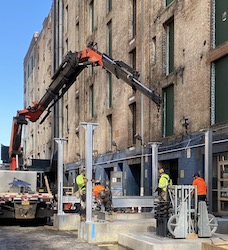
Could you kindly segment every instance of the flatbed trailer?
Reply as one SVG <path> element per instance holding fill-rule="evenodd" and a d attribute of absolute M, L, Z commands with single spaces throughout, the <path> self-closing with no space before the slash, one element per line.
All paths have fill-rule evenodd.
<path fill-rule="evenodd" d="M 37 184 L 37 180 L 38 174 L 40 177 L 40 172 L 32 171 L 18 171 L 4 170 L 0 170 L 0 219 L 43 219 L 51 217 L 53 214 L 53 195 L 49 192 L 39 192 L 39 188 Z"/>

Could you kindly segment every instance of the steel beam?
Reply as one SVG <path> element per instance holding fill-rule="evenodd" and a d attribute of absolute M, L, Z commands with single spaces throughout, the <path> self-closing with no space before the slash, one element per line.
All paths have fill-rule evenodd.
<path fill-rule="evenodd" d="M 93 147 L 93 130 L 99 125 L 96 123 L 91 123 L 81 122 L 80 125 L 86 130 L 85 139 L 85 160 L 86 176 L 88 180 L 86 188 L 86 222 L 92 222 L 92 169 L 93 163 L 92 159 Z"/>
<path fill-rule="evenodd" d="M 208 196 L 209 205 L 208 207 L 209 213 L 212 213 L 212 157 L 213 153 L 212 148 L 212 132 L 213 131 L 209 130 L 205 132 L 205 180 L 207 184 L 208 187 L 211 187 L 209 188 L 208 189 Z"/>
<path fill-rule="evenodd" d="M 63 162 L 64 153 L 64 149 L 63 144 L 68 140 L 64 138 L 54 138 L 54 139 L 58 144 L 58 171 L 57 171 L 58 191 L 57 195 L 58 201 L 58 215 L 60 215 L 64 214 L 63 207 L 63 168 L 64 160 Z"/>

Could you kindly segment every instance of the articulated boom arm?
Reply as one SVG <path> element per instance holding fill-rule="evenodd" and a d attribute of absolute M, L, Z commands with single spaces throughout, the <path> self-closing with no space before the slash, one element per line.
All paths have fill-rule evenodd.
<path fill-rule="evenodd" d="M 160 106 L 161 100 L 159 95 L 145 86 L 138 80 L 139 74 L 128 65 L 121 61 L 115 61 L 106 55 L 99 52 L 92 46 L 90 45 L 81 52 L 68 52 L 62 63 L 52 78 L 52 81 L 42 98 L 38 102 L 34 102 L 33 105 L 23 110 L 18 110 L 16 117 L 13 118 L 13 122 L 10 141 L 9 154 L 11 161 L 10 169 L 16 169 L 16 156 L 20 154 L 21 148 L 21 143 L 22 125 L 27 124 L 27 120 L 35 123 L 46 110 L 48 112 L 41 121 L 40 124 L 44 121 L 51 111 L 51 109 L 67 91 L 76 80 L 79 74 L 89 65 L 93 65 L 100 66 L 116 76 L 119 79 L 121 79 L 133 88 L 138 90 L 155 102 L 157 106 Z"/>
<path fill-rule="evenodd" d="M 139 75 L 140 74 L 128 65 L 121 61 L 116 61 L 112 59 L 105 54 L 103 54 L 96 50 L 91 46 L 86 48 L 82 51 L 81 56 L 80 62 L 84 61 L 84 65 L 87 64 L 96 63 L 101 66 L 109 72 L 113 74 L 119 79 L 121 79 L 133 88 L 138 90 L 149 98 L 153 101 L 154 101 L 157 106 L 160 106 L 161 102 L 161 99 L 159 95 L 150 89 L 145 86 L 138 80 Z"/>

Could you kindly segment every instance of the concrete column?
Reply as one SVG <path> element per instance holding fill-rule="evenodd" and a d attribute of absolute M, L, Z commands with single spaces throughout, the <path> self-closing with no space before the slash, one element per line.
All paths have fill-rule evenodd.
<path fill-rule="evenodd" d="M 54 139 L 58 144 L 58 171 L 57 171 L 58 191 L 57 195 L 58 201 L 58 215 L 60 215 L 64 214 L 63 207 L 63 164 L 64 164 L 63 160 L 64 154 L 64 150 L 63 146 L 67 139 L 61 138 L 54 138 Z"/>
<path fill-rule="evenodd" d="M 151 143 L 152 149 L 152 195 L 153 195 L 158 185 L 158 143 L 154 142 L 155 143 Z"/>
<path fill-rule="evenodd" d="M 81 122 L 80 125 L 84 128 L 86 129 L 85 142 L 85 160 L 86 176 L 88 180 L 86 190 L 86 222 L 92 222 L 92 169 L 93 163 L 92 159 L 93 145 L 93 130 L 99 125 L 95 123 L 89 123 Z"/>
<path fill-rule="evenodd" d="M 212 145 L 212 132 L 213 131 L 209 130 L 205 132 L 205 169 L 205 180 L 207 184 L 208 188 L 208 193 L 209 209 L 209 213 L 213 212 L 212 211 L 212 160 L 213 156 Z"/>

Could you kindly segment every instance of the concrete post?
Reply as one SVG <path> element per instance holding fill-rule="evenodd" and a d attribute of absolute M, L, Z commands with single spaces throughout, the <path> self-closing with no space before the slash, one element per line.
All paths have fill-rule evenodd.
<path fill-rule="evenodd" d="M 158 180 L 158 143 L 154 142 L 155 143 L 151 143 L 152 149 L 152 195 L 153 195 L 157 187 L 158 183 L 157 184 Z"/>
<path fill-rule="evenodd" d="M 208 192 L 209 208 L 209 213 L 213 212 L 212 211 L 212 160 L 213 156 L 212 145 L 212 132 L 213 131 L 209 130 L 205 132 L 205 180 L 207 184 L 208 188 Z"/>
<path fill-rule="evenodd" d="M 88 180 L 86 190 L 86 222 L 92 222 L 92 169 L 93 163 L 92 159 L 93 145 L 93 130 L 99 125 L 95 123 L 89 123 L 81 122 L 80 125 L 84 128 L 86 129 L 85 142 L 85 160 L 86 176 Z"/>
<path fill-rule="evenodd" d="M 64 161 L 63 163 L 64 151 L 63 145 L 67 140 L 68 139 L 60 138 L 54 138 L 54 139 L 58 144 L 58 169 L 57 173 L 58 187 L 58 191 L 57 195 L 58 201 L 58 215 L 60 215 L 64 214 L 63 207 L 63 167 Z"/>

